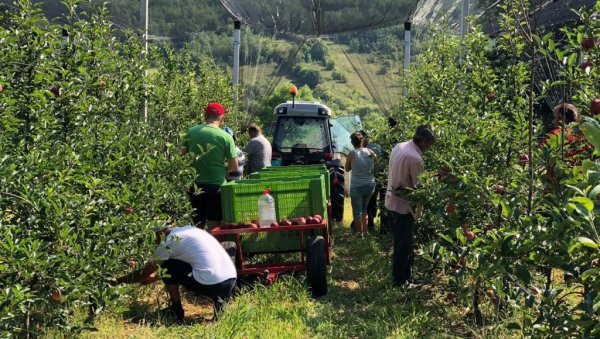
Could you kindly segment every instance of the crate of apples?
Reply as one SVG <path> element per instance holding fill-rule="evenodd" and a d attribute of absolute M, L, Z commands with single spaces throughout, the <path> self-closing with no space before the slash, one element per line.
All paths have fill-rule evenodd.
<path fill-rule="evenodd" d="M 279 222 L 279 226 L 285 227 L 286 226 L 310 225 L 317 224 L 322 224 L 323 220 L 322 216 L 318 215 L 313 215 L 315 216 L 302 217 L 298 217 L 290 219 L 283 219 Z"/>

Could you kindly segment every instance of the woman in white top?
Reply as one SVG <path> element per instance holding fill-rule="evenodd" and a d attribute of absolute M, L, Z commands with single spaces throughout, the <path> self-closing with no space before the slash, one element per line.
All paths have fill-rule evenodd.
<path fill-rule="evenodd" d="M 345 166 L 346 171 L 351 172 L 351 178 L 350 193 L 353 215 L 353 224 L 356 231 L 360 232 L 362 238 L 367 232 L 367 226 L 368 222 L 367 209 L 368 203 L 375 189 L 374 167 L 376 156 L 373 151 L 363 146 L 364 135 L 360 132 L 354 132 L 350 137 L 354 150 L 348 154 Z"/>

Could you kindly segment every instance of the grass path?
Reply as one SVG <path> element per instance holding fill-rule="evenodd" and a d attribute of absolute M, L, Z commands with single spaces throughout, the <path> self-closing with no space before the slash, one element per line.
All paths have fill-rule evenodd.
<path fill-rule="evenodd" d="M 400 289 L 391 287 L 391 238 L 371 235 L 365 239 L 360 239 L 349 231 L 349 219 L 334 227 L 334 256 L 329 275 L 329 294 L 319 299 L 312 299 L 304 286 L 303 275 L 283 276 L 272 286 L 256 285 L 244 288 L 241 294 L 229 305 L 219 322 L 207 320 L 212 314 L 211 304 L 205 299 L 187 297 L 184 304 L 186 311 L 186 326 L 170 326 L 157 323 L 155 315 L 159 302 L 164 296 L 158 286 L 151 290 L 146 289 L 144 293 L 152 292 L 159 295 L 151 297 L 137 296 L 130 310 L 124 314 L 109 314 L 101 316 L 95 323 L 96 332 L 83 332 L 83 337 L 104 338 L 181 338 L 185 337 L 228 338 L 360 338 L 487 337 L 506 337 L 510 335 L 499 326 L 476 328 L 466 315 L 468 311 L 465 307 L 447 300 L 441 277 L 430 276 L 431 267 L 423 260 L 416 259 L 417 278 L 434 280 L 416 289 Z M 48 333 L 53 337 L 57 337 L 57 333 Z"/>

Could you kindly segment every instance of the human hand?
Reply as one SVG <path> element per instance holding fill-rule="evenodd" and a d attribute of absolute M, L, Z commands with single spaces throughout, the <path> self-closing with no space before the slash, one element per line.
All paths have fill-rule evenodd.
<path fill-rule="evenodd" d="M 158 281 L 158 277 L 156 273 L 152 273 L 149 277 L 139 283 L 143 285 L 148 285 L 155 282 L 157 279 Z"/>

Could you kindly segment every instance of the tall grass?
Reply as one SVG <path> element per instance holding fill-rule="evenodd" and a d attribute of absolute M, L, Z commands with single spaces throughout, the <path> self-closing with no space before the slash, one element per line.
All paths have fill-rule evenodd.
<path fill-rule="evenodd" d="M 418 289 L 400 289 L 391 287 L 391 266 L 390 255 L 392 246 L 390 237 L 370 236 L 362 240 L 348 230 L 349 221 L 347 216 L 344 223 L 334 226 L 334 256 L 329 275 L 329 294 L 318 299 L 311 298 L 302 274 L 280 276 L 275 284 L 268 286 L 257 282 L 244 284 L 239 294 L 228 306 L 218 321 L 212 321 L 212 304 L 206 299 L 186 295 L 184 302 L 186 317 L 186 325 L 171 325 L 157 321 L 156 312 L 167 297 L 159 286 L 137 290 L 139 294 L 133 297 L 130 310 L 124 313 L 110 312 L 99 317 L 94 324 L 96 330 L 83 332 L 82 337 L 107 338 L 276 338 L 388 338 L 457 337 L 506 337 L 515 335 L 504 329 L 501 322 L 485 327 L 476 327 L 463 304 L 447 300 L 443 276 L 435 276 L 430 273 L 432 268 L 425 260 L 416 260 L 416 276 L 428 282 Z M 47 330 L 46 337 L 60 337 L 60 333 Z"/>

